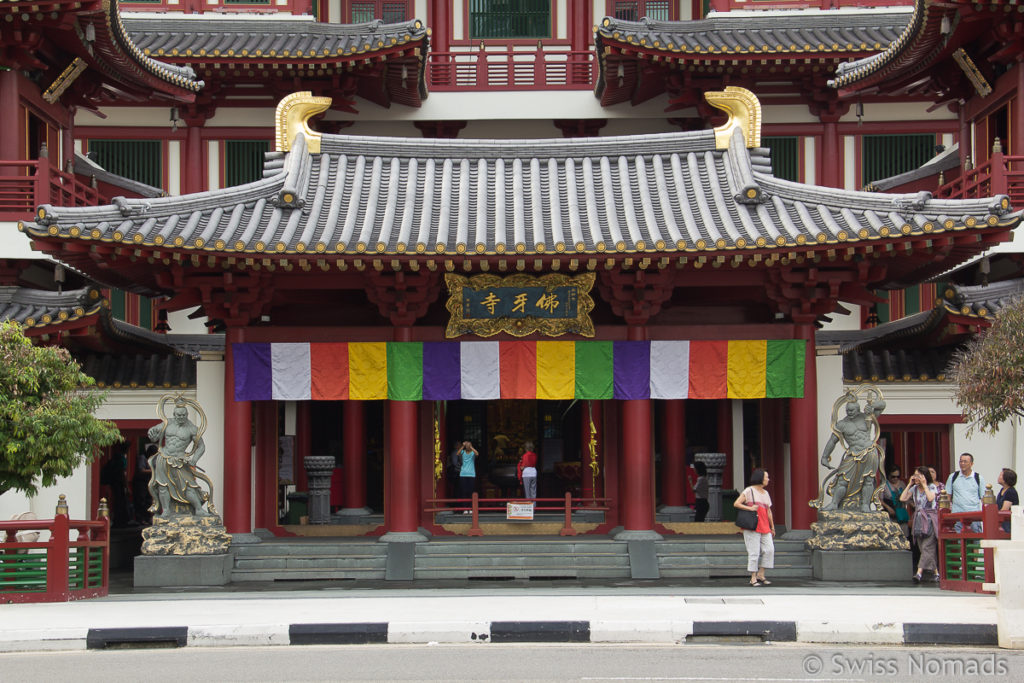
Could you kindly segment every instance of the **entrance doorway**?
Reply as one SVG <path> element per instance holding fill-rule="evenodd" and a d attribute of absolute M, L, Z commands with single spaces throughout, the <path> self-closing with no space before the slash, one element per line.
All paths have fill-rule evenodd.
<path fill-rule="evenodd" d="M 583 405 L 580 401 L 515 400 L 474 401 L 459 400 L 447 403 L 446 431 L 449 443 L 443 446 L 450 454 L 464 441 L 470 441 L 479 453 L 476 465 L 477 491 L 481 498 L 508 498 L 522 495 L 516 466 L 527 442 L 532 442 L 538 457 L 538 498 L 559 497 L 570 491 L 575 496 L 581 495 L 581 418 Z M 446 474 L 450 481 L 459 474 L 449 467 Z"/>

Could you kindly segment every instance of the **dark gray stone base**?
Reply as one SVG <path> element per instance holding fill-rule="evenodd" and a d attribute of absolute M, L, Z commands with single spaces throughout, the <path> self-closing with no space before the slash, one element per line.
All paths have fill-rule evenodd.
<path fill-rule="evenodd" d="M 136 556 L 134 566 L 134 587 L 207 586 L 220 586 L 229 584 L 233 565 L 233 555 L 229 553 L 215 555 L 165 556 L 144 555 Z"/>
<path fill-rule="evenodd" d="M 814 549 L 812 553 L 812 572 L 815 579 L 827 581 L 894 581 L 909 580 L 913 572 L 911 551 L 873 550 L 822 550 Z"/>

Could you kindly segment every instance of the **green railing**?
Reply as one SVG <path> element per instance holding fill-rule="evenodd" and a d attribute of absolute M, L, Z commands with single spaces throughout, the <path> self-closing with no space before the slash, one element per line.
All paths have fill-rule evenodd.
<path fill-rule="evenodd" d="M 43 602 L 66 601 L 107 595 L 109 574 L 109 522 L 106 511 L 106 501 L 102 501 L 97 520 L 72 520 L 68 518 L 65 496 L 61 495 L 54 518 L 42 520 L 17 520 L 0 522 L 0 603 Z M 39 535 L 49 532 L 49 539 L 39 540 Z"/>
<path fill-rule="evenodd" d="M 951 513 L 940 505 L 938 541 L 939 545 L 940 587 L 944 589 L 968 592 L 986 592 L 984 584 L 994 582 L 994 569 L 992 561 L 992 549 L 982 548 L 981 539 L 1007 539 L 1011 536 L 1001 525 L 1009 520 L 1009 512 L 1000 512 L 994 503 L 986 502 L 978 512 Z M 975 531 L 979 524 L 982 531 Z M 955 530 L 958 522 L 961 530 Z M 991 494 L 990 484 L 987 492 Z"/>

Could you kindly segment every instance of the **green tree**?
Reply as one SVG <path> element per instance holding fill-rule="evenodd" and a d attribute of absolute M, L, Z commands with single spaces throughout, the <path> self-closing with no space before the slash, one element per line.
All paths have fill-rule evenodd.
<path fill-rule="evenodd" d="M 955 360 L 953 378 L 958 386 L 956 398 L 971 431 L 975 429 L 993 434 L 1008 420 L 1024 417 L 1024 297 L 1014 300 L 999 311 L 991 327 L 973 338 Z"/>
<path fill-rule="evenodd" d="M 0 495 L 9 490 L 17 490 L 33 495 L 39 485 L 50 486 L 60 477 L 69 476 L 75 468 L 92 459 L 96 449 L 120 441 L 122 437 L 114 423 L 96 418 L 93 413 L 105 400 L 105 394 L 88 388 L 94 384 L 64 348 L 34 346 L 16 322 L 0 322 Z"/>

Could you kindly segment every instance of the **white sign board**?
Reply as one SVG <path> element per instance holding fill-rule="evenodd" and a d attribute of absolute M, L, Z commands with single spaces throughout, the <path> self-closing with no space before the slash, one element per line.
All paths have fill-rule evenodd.
<path fill-rule="evenodd" d="M 534 509 L 535 503 L 531 502 L 507 502 L 507 520 L 534 520 Z"/>

